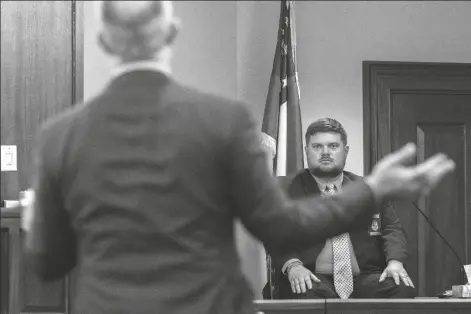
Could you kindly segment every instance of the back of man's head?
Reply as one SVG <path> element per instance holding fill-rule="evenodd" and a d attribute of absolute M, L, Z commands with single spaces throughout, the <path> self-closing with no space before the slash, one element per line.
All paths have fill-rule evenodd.
<path fill-rule="evenodd" d="M 98 9 L 99 19 L 101 26 L 99 37 L 100 44 L 106 52 L 119 58 L 125 61 L 135 61 L 152 59 L 165 47 L 171 45 L 177 33 L 179 22 L 173 15 L 173 6 L 171 1 L 105 1 L 98 2 Z"/>

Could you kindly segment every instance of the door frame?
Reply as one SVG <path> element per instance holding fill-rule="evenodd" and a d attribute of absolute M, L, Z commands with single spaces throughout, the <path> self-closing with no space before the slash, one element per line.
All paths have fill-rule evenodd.
<path fill-rule="evenodd" d="M 393 83 L 393 79 L 399 77 L 406 77 L 412 81 L 416 79 L 422 79 L 443 80 L 471 83 L 469 79 L 471 75 L 471 63 L 450 63 L 416 62 L 376 61 L 363 61 L 363 142 L 364 164 L 364 174 L 370 173 L 374 165 L 385 155 L 391 151 L 391 147 L 386 147 L 382 144 L 382 139 L 379 135 L 379 130 L 386 131 L 381 134 L 391 134 L 391 127 L 390 96 L 395 90 L 403 92 L 406 90 L 412 91 L 418 89 L 407 86 L 402 86 L 398 89 Z M 452 88 L 457 91 L 470 89 L 470 88 L 456 88 Z M 387 94 L 389 97 L 382 96 Z"/>
<path fill-rule="evenodd" d="M 72 77 L 72 102 L 71 107 L 83 101 L 84 93 L 84 12 L 84 2 L 82 1 L 73 0 L 72 3 Z M 74 297 L 76 289 L 77 277 L 78 276 L 76 268 L 65 278 L 65 307 L 66 313 L 72 313 L 74 306 Z"/>
<path fill-rule="evenodd" d="M 373 167 L 378 161 L 392 150 L 392 142 L 391 138 L 392 130 L 392 110 L 391 105 L 392 95 L 396 93 L 438 92 L 445 92 L 451 94 L 471 94 L 471 63 L 432 63 L 363 61 L 363 118 L 364 174 L 370 173 Z M 422 291 L 424 270 L 418 269 L 419 293 Z M 466 207 L 471 211 L 471 198 L 464 202 Z M 470 256 L 464 257 L 469 261 Z M 417 241 L 421 241 L 421 235 Z"/>
<path fill-rule="evenodd" d="M 72 78 L 74 83 L 72 87 L 72 105 L 83 101 L 84 87 L 84 2 L 73 0 L 72 7 Z"/>

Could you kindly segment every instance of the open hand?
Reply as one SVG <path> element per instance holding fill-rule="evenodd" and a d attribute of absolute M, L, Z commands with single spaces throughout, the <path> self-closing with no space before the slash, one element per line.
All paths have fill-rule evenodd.
<path fill-rule="evenodd" d="M 289 270 L 288 274 L 288 278 L 290 282 L 293 293 L 298 293 L 298 294 L 306 292 L 306 288 L 310 290 L 312 287 L 312 281 L 317 282 L 321 282 L 311 271 L 300 264 L 293 267 Z"/>
<path fill-rule="evenodd" d="M 403 282 L 405 286 L 415 288 L 415 287 L 412 281 L 407 272 L 404 268 L 402 263 L 398 261 L 391 260 L 388 264 L 388 265 L 385 269 L 380 277 L 379 282 L 383 282 L 386 278 L 390 277 L 394 279 L 396 285 L 399 285 L 401 280 Z"/>
<path fill-rule="evenodd" d="M 407 165 L 414 161 L 416 157 L 416 145 L 409 143 L 399 150 L 390 154 L 381 160 L 374 168 L 371 174 L 364 180 L 369 184 L 377 198 L 381 200 L 389 198 L 411 200 L 427 195 L 443 178 L 447 174 L 454 170 L 456 164 L 444 154 L 436 154 L 418 165 L 409 167 Z"/>

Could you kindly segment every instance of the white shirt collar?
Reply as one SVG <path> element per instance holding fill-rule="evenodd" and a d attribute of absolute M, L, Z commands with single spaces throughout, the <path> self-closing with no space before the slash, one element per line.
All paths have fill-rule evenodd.
<path fill-rule="evenodd" d="M 170 66 L 166 63 L 156 60 L 148 60 L 146 61 L 140 61 L 120 64 L 120 65 L 113 69 L 112 74 L 115 77 L 122 75 L 129 72 L 142 70 L 159 72 L 171 77 L 171 70 Z"/>
<path fill-rule="evenodd" d="M 322 178 L 315 176 L 311 173 L 319 187 L 320 191 L 325 191 L 326 187 L 331 184 L 333 184 L 340 192 L 343 181 L 344 176 L 343 171 L 340 174 L 340 175 L 335 178 L 330 179 L 332 178 L 325 179 L 327 178 Z"/>

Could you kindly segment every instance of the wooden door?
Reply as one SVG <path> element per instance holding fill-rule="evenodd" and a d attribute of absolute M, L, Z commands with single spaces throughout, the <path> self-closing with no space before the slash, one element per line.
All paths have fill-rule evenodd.
<path fill-rule="evenodd" d="M 415 202 L 453 247 L 462 263 L 467 264 L 471 263 L 471 177 L 471 64 L 369 63 L 364 64 L 365 116 L 365 170 L 370 170 L 375 162 L 391 151 L 399 148 L 407 142 L 415 142 L 418 147 L 417 161 L 421 161 L 438 152 L 444 152 L 456 162 L 456 169 L 453 174 L 448 176 L 430 196 Z M 420 296 L 434 296 L 462 282 L 462 274 L 459 263 L 453 253 L 437 235 L 411 202 L 397 204 L 398 215 L 408 235 L 408 245 L 410 256 L 407 265 L 411 277 L 416 284 Z"/>
<path fill-rule="evenodd" d="M 71 106 L 82 98 L 83 82 L 83 3 L 74 1 L 1 1 L 1 145 L 17 145 L 18 161 L 18 171 L 1 173 L 1 200 L 17 200 L 21 190 L 31 187 L 32 151 L 39 126 L 46 119 Z M 69 313 L 69 279 L 47 284 L 42 283 L 32 273 L 22 253 L 22 235 L 19 227 L 21 213 L 19 208 L 8 209 L 2 208 L 1 243 L 1 314 L 34 313 Z"/>

